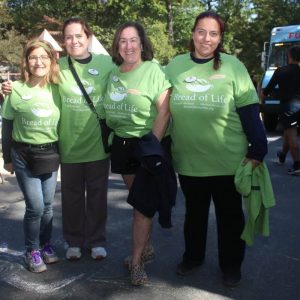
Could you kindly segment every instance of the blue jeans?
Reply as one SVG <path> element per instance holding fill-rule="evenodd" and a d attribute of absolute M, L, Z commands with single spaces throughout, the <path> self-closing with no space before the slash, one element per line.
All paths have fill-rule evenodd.
<path fill-rule="evenodd" d="M 13 148 L 12 151 L 12 161 L 19 186 L 24 196 L 26 206 L 23 225 L 24 227 L 25 245 L 26 251 L 38 250 L 40 246 L 50 241 L 52 232 L 53 211 L 52 204 L 54 198 L 57 178 L 57 171 L 47 174 L 37 176 L 33 176 L 27 166 L 27 164 L 18 154 Z"/>

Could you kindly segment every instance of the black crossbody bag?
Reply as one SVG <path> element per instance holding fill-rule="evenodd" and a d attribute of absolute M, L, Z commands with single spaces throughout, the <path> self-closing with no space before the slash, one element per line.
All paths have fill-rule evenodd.
<path fill-rule="evenodd" d="M 109 144 L 109 136 L 112 131 L 112 129 L 107 126 L 105 119 L 101 119 L 98 113 L 97 112 L 95 107 L 92 101 L 86 91 L 75 69 L 71 59 L 69 55 L 68 58 L 68 64 L 73 76 L 85 98 L 91 111 L 95 114 L 100 126 L 101 132 L 102 141 L 104 150 L 106 153 L 110 153 L 111 147 Z"/>

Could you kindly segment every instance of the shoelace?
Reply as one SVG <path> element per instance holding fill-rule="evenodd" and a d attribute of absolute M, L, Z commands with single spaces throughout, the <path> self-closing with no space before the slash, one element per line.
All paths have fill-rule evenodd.
<path fill-rule="evenodd" d="M 34 251 L 32 252 L 31 253 L 31 257 L 33 261 L 33 262 L 37 264 L 41 262 L 40 252 L 38 251 Z"/>
<path fill-rule="evenodd" d="M 43 251 L 49 254 L 52 254 L 53 252 L 52 247 L 48 244 L 44 246 Z"/>

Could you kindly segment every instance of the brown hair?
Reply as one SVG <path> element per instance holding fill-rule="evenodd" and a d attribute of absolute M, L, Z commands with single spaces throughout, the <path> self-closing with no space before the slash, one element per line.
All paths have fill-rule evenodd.
<path fill-rule="evenodd" d="M 142 50 L 141 57 L 143 61 L 151 61 L 153 58 L 153 51 L 151 43 L 147 36 L 143 27 L 143 26 L 136 22 L 134 22 L 130 21 L 123 24 L 118 28 L 114 36 L 113 42 L 112 45 L 112 58 L 113 62 L 117 65 L 121 65 L 123 62 L 123 58 L 120 56 L 119 51 L 119 42 L 121 34 L 123 30 L 129 27 L 132 27 L 136 29 L 138 33 L 141 42 L 142 48 Z"/>
<path fill-rule="evenodd" d="M 88 38 L 93 35 L 93 33 L 89 26 L 87 24 L 82 18 L 75 17 L 73 18 L 67 19 L 64 23 L 62 29 L 63 37 L 65 34 L 65 30 L 68 25 L 76 23 L 81 25 L 85 33 Z"/>
<path fill-rule="evenodd" d="M 222 37 L 225 31 L 225 23 L 221 17 L 216 12 L 212 11 L 207 11 L 202 13 L 201 13 L 196 17 L 193 28 L 192 27 L 192 32 L 194 32 L 199 21 L 205 18 L 211 18 L 213 19 L 219 24 L 221 37 Z M 216 49 L 214 53 L 214 63 L 213 68 L 216 70 L 220 69 L 221 64 L 220 52 L 225 52 L 221 42 L 220 42 Z M 191 39 L 189 47 L 189 50 L 192 52 L 196 51 L 195 50 L 193 39 Z"/>
<path fill-rule="evenodd" d="M 38 39 L 35 39 L 31 40 L 25 45 L 21 64 L 21 80 L 25 82 L 28 82 L 32 74 L 30 72 L 29 65 L 29 61 L 28 57 L 29 57 L 32 51 L 38 48 L 43 48 L 46 52 L 49 57 L 51 62 L 50 66 L 50 70 L 48 74 L 46 74 L 42 83 L 42 86 L 49 83 L 53 83 L 57 84 L 59 81 L 59 66 L 57 62 L 56 53 L 51 44 L 45 41 L 42 41 Z"/>

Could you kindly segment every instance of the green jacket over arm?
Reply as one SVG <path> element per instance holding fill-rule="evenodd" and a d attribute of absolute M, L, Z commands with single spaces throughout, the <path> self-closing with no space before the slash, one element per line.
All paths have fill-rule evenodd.
<path fill-rule="evenodd" d="M 251 160 L 246 164 L 241 163 L 235 174 L 235 183 L 237 191 L 242 194 L 244 201 L 245 207 L 247 211 L 248 217 L 243 231 L 241 237 L 248 245 L 253 245 L 255 234 L 261 234 L 268 237 L 270 233 L 269 226 L 269 209 L 275 205 L 275 199 L 268 169 L 265 162 L 262 163 L 253 170 Z"/>

